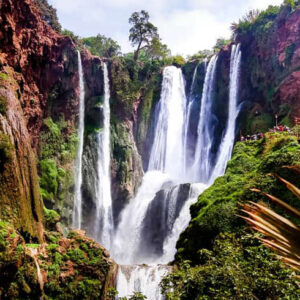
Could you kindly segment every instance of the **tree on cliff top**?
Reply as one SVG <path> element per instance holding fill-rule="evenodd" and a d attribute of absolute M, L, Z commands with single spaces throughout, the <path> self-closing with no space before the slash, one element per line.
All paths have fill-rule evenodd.
<path fill-rule="evenodd" d="M 34 0 L 36 4 L 37 4 L 41 11 L 43 20 L 49 24 L 55 31 L 60 32 L 61 32 L 61 26 L 58 20 L 57 14 L 56 13 L 56 9 L 51 6 L 47 1 L 48 0 Z"/>
<path fill-rule="evenodd" d="M 137 61 L 140 50 L 144 49 L 149 47 L 153 39 L 155 38 L 159 39 L 157 27 L 156 27 L 151 23 L 149 21 L 149 13 L 144 10 L 143 10 L 139 12 L 134 12 L 131 16 L 129 20 L 129 22 L 132 26 L 130 30 L 130 34 L 129 39 L 131 42 L 133 46 L 137 45 L 137 48 L 134 54 L 134 60 Z"/>
<path fill-rule="evenodd" d="M 105 37 L 104 35 L 99 34 L 95 37 L 91 37 L 85 38 L 82 39 L 83 44 L 87 46 L 93 55 L 97 55 L 103 57 L 113 57 L 119 55 L 121 49 L 117 42 L 110 38 Z"/>

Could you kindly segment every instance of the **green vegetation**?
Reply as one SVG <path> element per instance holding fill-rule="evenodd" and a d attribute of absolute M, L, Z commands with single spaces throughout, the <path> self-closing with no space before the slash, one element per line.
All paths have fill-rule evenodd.
<path fill-rule="evenodd" d="M 56 13 L 56 9 L 51 6 L 48 2 L 47 0 L 34 0 L 35 2 L 39 7 L 41 11 L 43 18 L 43 20 L 49 24 L 52 28 L 58 32 L 62 31 L 61 30 L 61 26 L 58 20 L 57 14 Z"/>
<path fill-rule="evenodd" d="M 110 38 L 105 37 L 104 35 L 99 34 L 95 37 L 91 37 L 85 38 L 82 39 L 83 44 L 86 45 L 93 55 L 96 55 L 102 57 L 112 57 L 120 55 L 120 49 L 121 49 L 117 42 L 113 40 Z"/>
<path fill-rule="evenodd" d="M 268 33 L 268 31 L 272 26 L 277 16 L 280 11 L 280 6 L 274 6 L 270 5 L 267 10 L 261 12 L 257 10 L 252 10 L 247 13 L 242 19 L 240 19 L 238 23 L 233 23 L 231 28 L 235 34 L 241 35 L 255 33 L 260 33 L 263 37 L 263 35 Z"/>
<path fill-rule="evenodd" d="M 75 232 L 71 232 L 68 239 L 63 237 L 59 232 L 53 231 L 45 231 L 46 247 L 40 247 L 40 244 L 30 243 L 25 243 L 23 238 L 11 225 L 0 220 L 0 273 L 1 281 L 0 290 L 1 296 L 5 299 L 38 299 L 43 295 L 45 299 L 100 299 L 106 292 L 106 281 L 109 277 L 109 271 L 113 263 L 103 256 L 101 248 L 93 241 Z M 35 249 L 38 253 L 37 259 L 40 266 L 41 272 L 45 279 L 43 292 L 41 291 L 38 279 L 36 265 L 30 253 L 30 249 Z M 55 228 L 55 220 L 60 218 L 52 211 L 46 211 L 47 221 L 50 217 L 52 223 L 51 227 Z"/>
<path fill-rule="evenodd" d="M 232 42 L 231 40 L 227 40 L 223 38 L 218 38 L 216 42 L 216 45 L 214 47 L 214 51 L 216 52 L 221 50 L 221 48 L 231 43 Z"/>
<path fill-rule="evenodd" d="M 129 22 L 132 26 L 130 29 L 130 34 L 129 39 L 133 46 L 137 45 L 137 48 L 134 54 L 134 58 L 135 62 L 138 59 L 140 51 L 145 48 L 148 48 L 152 42 L 153 39 L 156 38 L 156 43 L 155 41 L 156 46 L 159 44 L 160 40 L 157 32 L 157 28 L 151 23 L 149 21 L 149 14 L 144 9 L 139 12 L 135 12 L 130 16 Z"/>
<path fill-rule="evenodd" d="M 130 296 L 128 297 L 130 298 L 124 297 L 120 298 L 120 300 L 144 300 L 148 298 L 139 292 L 134 292 L 134 294 Z"/>
<path fill-rule="evenodd" d="M 43 209 L 44 217 L 45 227 L 49 230 L 55 230 L 55 226 L 60 220 L 60 216 L 56 211 L 47 209 L 45 206 Z"/>
<path fill-rule="evenodd" d="M 39 166 L 41 193 L 46 205 L 47 206 L 61 211 L 68 198 L 71 197 L 70 189 L 73 183 L 73 171 L 71 165 L 76 156 L 76 150 L 78 142 L 77 134 L 74 128 L 71 128 L 69 124 L 65 121 L 63 117 L 60 117 L 56 123 L 50 118 L 45 119 L 40 141 L 40 150 L 39 157 L 40 159 Z"/>
<path fill-rule="evenodd" d="M 11 152 L 13 148 L 13 147 L 9 138 L 7 135 L 0 133 L 0 174 L 3 170 L 5 165 L 11 158 L 12 153 Z"/>
<path fill-rule="evenodd" d="M 175 257 L 180 266 L 163 281 L 163 287 L 168 299 L 210 299 L 214 294 L 216 299 L 223 299 L 222 294 L 231 299 L 258 299 L 281 298 L 286 295 L 293 300 L 299 291 L 293 272 L 288 269 L 271 254 L 252 233 L 248 232 L 242 219 L 238 217 L 239 211 L 238 203 L 248 201 L 259 202 L 263 197 L 249 189 L 257 188 L 285 200 L 285 201 L 299 209 L 300 205 L 296 197 L 268 173 L 276 173 L 286 178 L 294 184 L 299 184 L 293 173 L 287 169 L 282 169 L 282 166 L 296 164 L 300 162 L 300 147 L 296 137 L 288 134 L 274 133 L 276 134 L 267 134 L 265 138 L 259 141 L 238 142 L 234 148 L 233 159 L 229 162 L 225 175 L 217 179 L 212 186 L 199 196 L 198 202 L 191 207 L 192 220 L 187 228 L 181 235 L 177 245 L 178 251 Z"/>
<path fill-rule="evenodd" d="M 237 234 L 222 233 L 215 239 L 212 249 L 203 249 L 198 251 L 198 256 L 200 261 L 200 265 L 191 267 L 189 262 L 183 262 L 179 268 L 162 280 L 162 288 L 168 300 L 211 299 L 286 299 L 296 299 L 299 292 L 299 288 L 297 282 L 293 276 L 293 272 L 285 267 L 267 248 L 260 243 L 255 235 L 245 232 L 241 232 Z"/>
<path fill-rule="evenodd" d="M 0 82 L 3 81 L 8 81 L 9 80 L 9 76 L 5 73 L 0 72 Z"/>
<path fill-rule="evenodd" d="M 300 227 L 295 224 L 300 224 L 300 210 L 298 210 L 289 205 L 282 200 L 272 195 L 263 192 L 257 189 L 252 189 L 252 191 L 257 192 L 264 196 L 281 208 L 289 215 L 291 219 L 296 219 L 295 223 L 275 212 L 263 203 L 246 203 L 243 207 L 242 211 L 247 216 L 242 216 L 250 225 L 255 230 L 262 233 L 264 236 L 262 240 L 265 245 L 278 253 L 281 260 L 294 269 L 300 272 L 300 266 L 299 262 L 300 252 L 300 246 L 299 242 L 300 238 Z M 276 175 L 272 175 L 281 181 L 286 187 L 289 190 L 300 200 L 300 189 L 286 180 Z M 300 166 L 287 166 L 284 167 L 292 170 L 297 173 L 298 180 L 300 173 Z"/>

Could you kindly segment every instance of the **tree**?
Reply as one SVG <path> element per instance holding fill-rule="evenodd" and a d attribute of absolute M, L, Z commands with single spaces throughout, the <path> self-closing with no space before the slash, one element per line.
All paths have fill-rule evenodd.
<path fill-rule="evenodd" d="M 214 46 L 214 50 L 217 51 L 221 50 L 222 47 L 227 45 L 230 44 L 231 40 L 227 40 L 223 38 L 218 38 L 216 42 L 216 45 Z"/>
<path fill-rule="evenodd" d="M 167 45 L 162 43 L 159 37 L 154 37 L 151 42 L 148 48 L 147 47 L 147 52 L 148 56 L 152 59 L 157 59 L 159 60 L 164 59 L 168 56 L 169 56 L 171 52 L 170 51 L 167 46 Z"/>
<path fill-rule="evenodd" d="M 99 34 L 95 37 L 91 37 L 85 38 L 82 39 L 83 44 L 87 46 L 93 55 L 97 55 L 103 57 L 113 57 L 118 55 L 122 52 L 120 52 L 121 49 L 117 42 L 110 38 L 105 37 L 104 35 Z"/>
<path fill-rule="evenodd" d="M 143 10 L 139 12 L 134 12 L 129 19 L 129 22 L 132 26 L 130 30 L 129 40 L 130 40 L 133 46 L 137 46 L 137 48 L 134 54 L 134 60 L 136 61 L 138 58 L 139 53 L 141 49 L 149 47 L 153 39 L 155 38 L 159 39 L 158 33 L 157 32 L 157 28 L 153 24 L 149 22 L 149 13 L 144 10 Z"/>
<path fill-rule="evenodd" d="M 35 0 L 35 2 L 39 7 L 40 8 L 43 20 L 49 24 L 55 31 L 60 32 L 61 32 L 61 26 L 58 20 L 57 14 L 56 13 L 56 9 L 51 6 L 47 1 L 48 0 Z"/>

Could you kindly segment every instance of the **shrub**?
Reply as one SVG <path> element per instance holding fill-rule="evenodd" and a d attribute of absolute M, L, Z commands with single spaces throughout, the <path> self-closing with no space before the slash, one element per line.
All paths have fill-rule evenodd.
<path fill-rule="evenodd" d="M 50 230 L 55 230 L 55 228 L 56 224 L 60 221 L 60 217 L 59 215 L 56 211 L 47 209 L 45 206 L 43 209 L 44 215 L 44 219 L 46 228 Z"/>
<path fill-rule="evenodd" d="M 56 13 L 56 9 L 51 6 L 48 2 L 47 0 L 35 0 L 35 2 L 39 7 L 41 11 L 42 15 L 44 21 L 48 23 L 52 28 L 58 32 L 62 31 L 61 30 L 61 26 L 58 20 L 57 14 Z"/>
<path fill-rule="evenodd" d="M 298 292 L 298 284 L 293 272 L 287 268 L 254 236 L 243 231 L 242 234 L 220 234 L 214 242 L 213 247 L 211 251 L 205 249 L 198 252 L 201 264 L 192 268 L 187 261 L 183 263 L 175 270 L 164 278 L 161 285 L 167 300 L 183 299 L 181 300 L 200 299 L 282 299 L 287 298 L 296 300 Z"/>
<path fill-rule="evenodd" d="M 1 96 L 0 97 L 0 114 L 4 115 L 6 114 L 7 106 L 7 99 L 5 97 Z"/>

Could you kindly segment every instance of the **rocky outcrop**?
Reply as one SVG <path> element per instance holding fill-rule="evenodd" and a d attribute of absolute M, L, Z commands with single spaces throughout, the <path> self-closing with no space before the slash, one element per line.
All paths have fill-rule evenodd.
<path fill-rule="evenodd" d="M 112 142 L 112 153 L 113 157 L 112 162 L 112 194 L 114 218 L 115 222 L 117 223 L 121 211 L 128 202 L 135 195 L 140 184 L 143 176 L 142 160 L 136 146 L 133 134 L 133 124 L 129 121 L 116 123 L 111 124 Z"/>
<path fill-rule="evenodd" d="M 31 140 L 27 129 L 19 99 L 17 97 L 17 91 L 19 87 L 15 80 L 13 71 L 8 67 L 4 68 L 8 74 L 4 73 L 0 73 L 1 77 L 0 82 L 0 96 L 2 107 L 0 114 L 0 219 L 8 220 L 26 236 L 31 236 L 41 241 L 43 240 L 42 209 L 42 204 L 38 180 L 35 155 L 31 147 Z"/>
<path fill-rule="evenodd" d="M 94 241 L 86 237 L 83 231 L 71 231 L 67 238 L 63 234 L 56 231 L 47 231 L 45 235 L 45 243 L 41 245 L 26 242 L 22 236 L 8 223 L 0 222 L 0 247 L 1 251 L 0 260 L 0 293 L 1 299 L 45 299 L 49 298 L 54 299 L 100 299 L 104 300 L 109 299 L 109 289 L 115 285 L 117 266 L 109 256 L 106 250 Z"/>
<path fill-rule="evenodd" d="M 277 10 L 271 9 L 256 21 L 249 31 L 237 35 L 237 42 L 241 42 L 243 55 L 242 62 L 242 66 L 241 91 L 240 98 L 244 102 L 246 110 L 244 115 L 243 130 L 250 132 L 254 132 L 258 130 L 264 131 L 271 127 L 275 124 L 274 114 L 278 114 L 278 121 L 290 127 L 293 123 L 293 118 L 300 115 L 300 88 L 299 84 L 300 54 L 300 8 L 298 4 L 293 11 L 288 5 Z"/>

